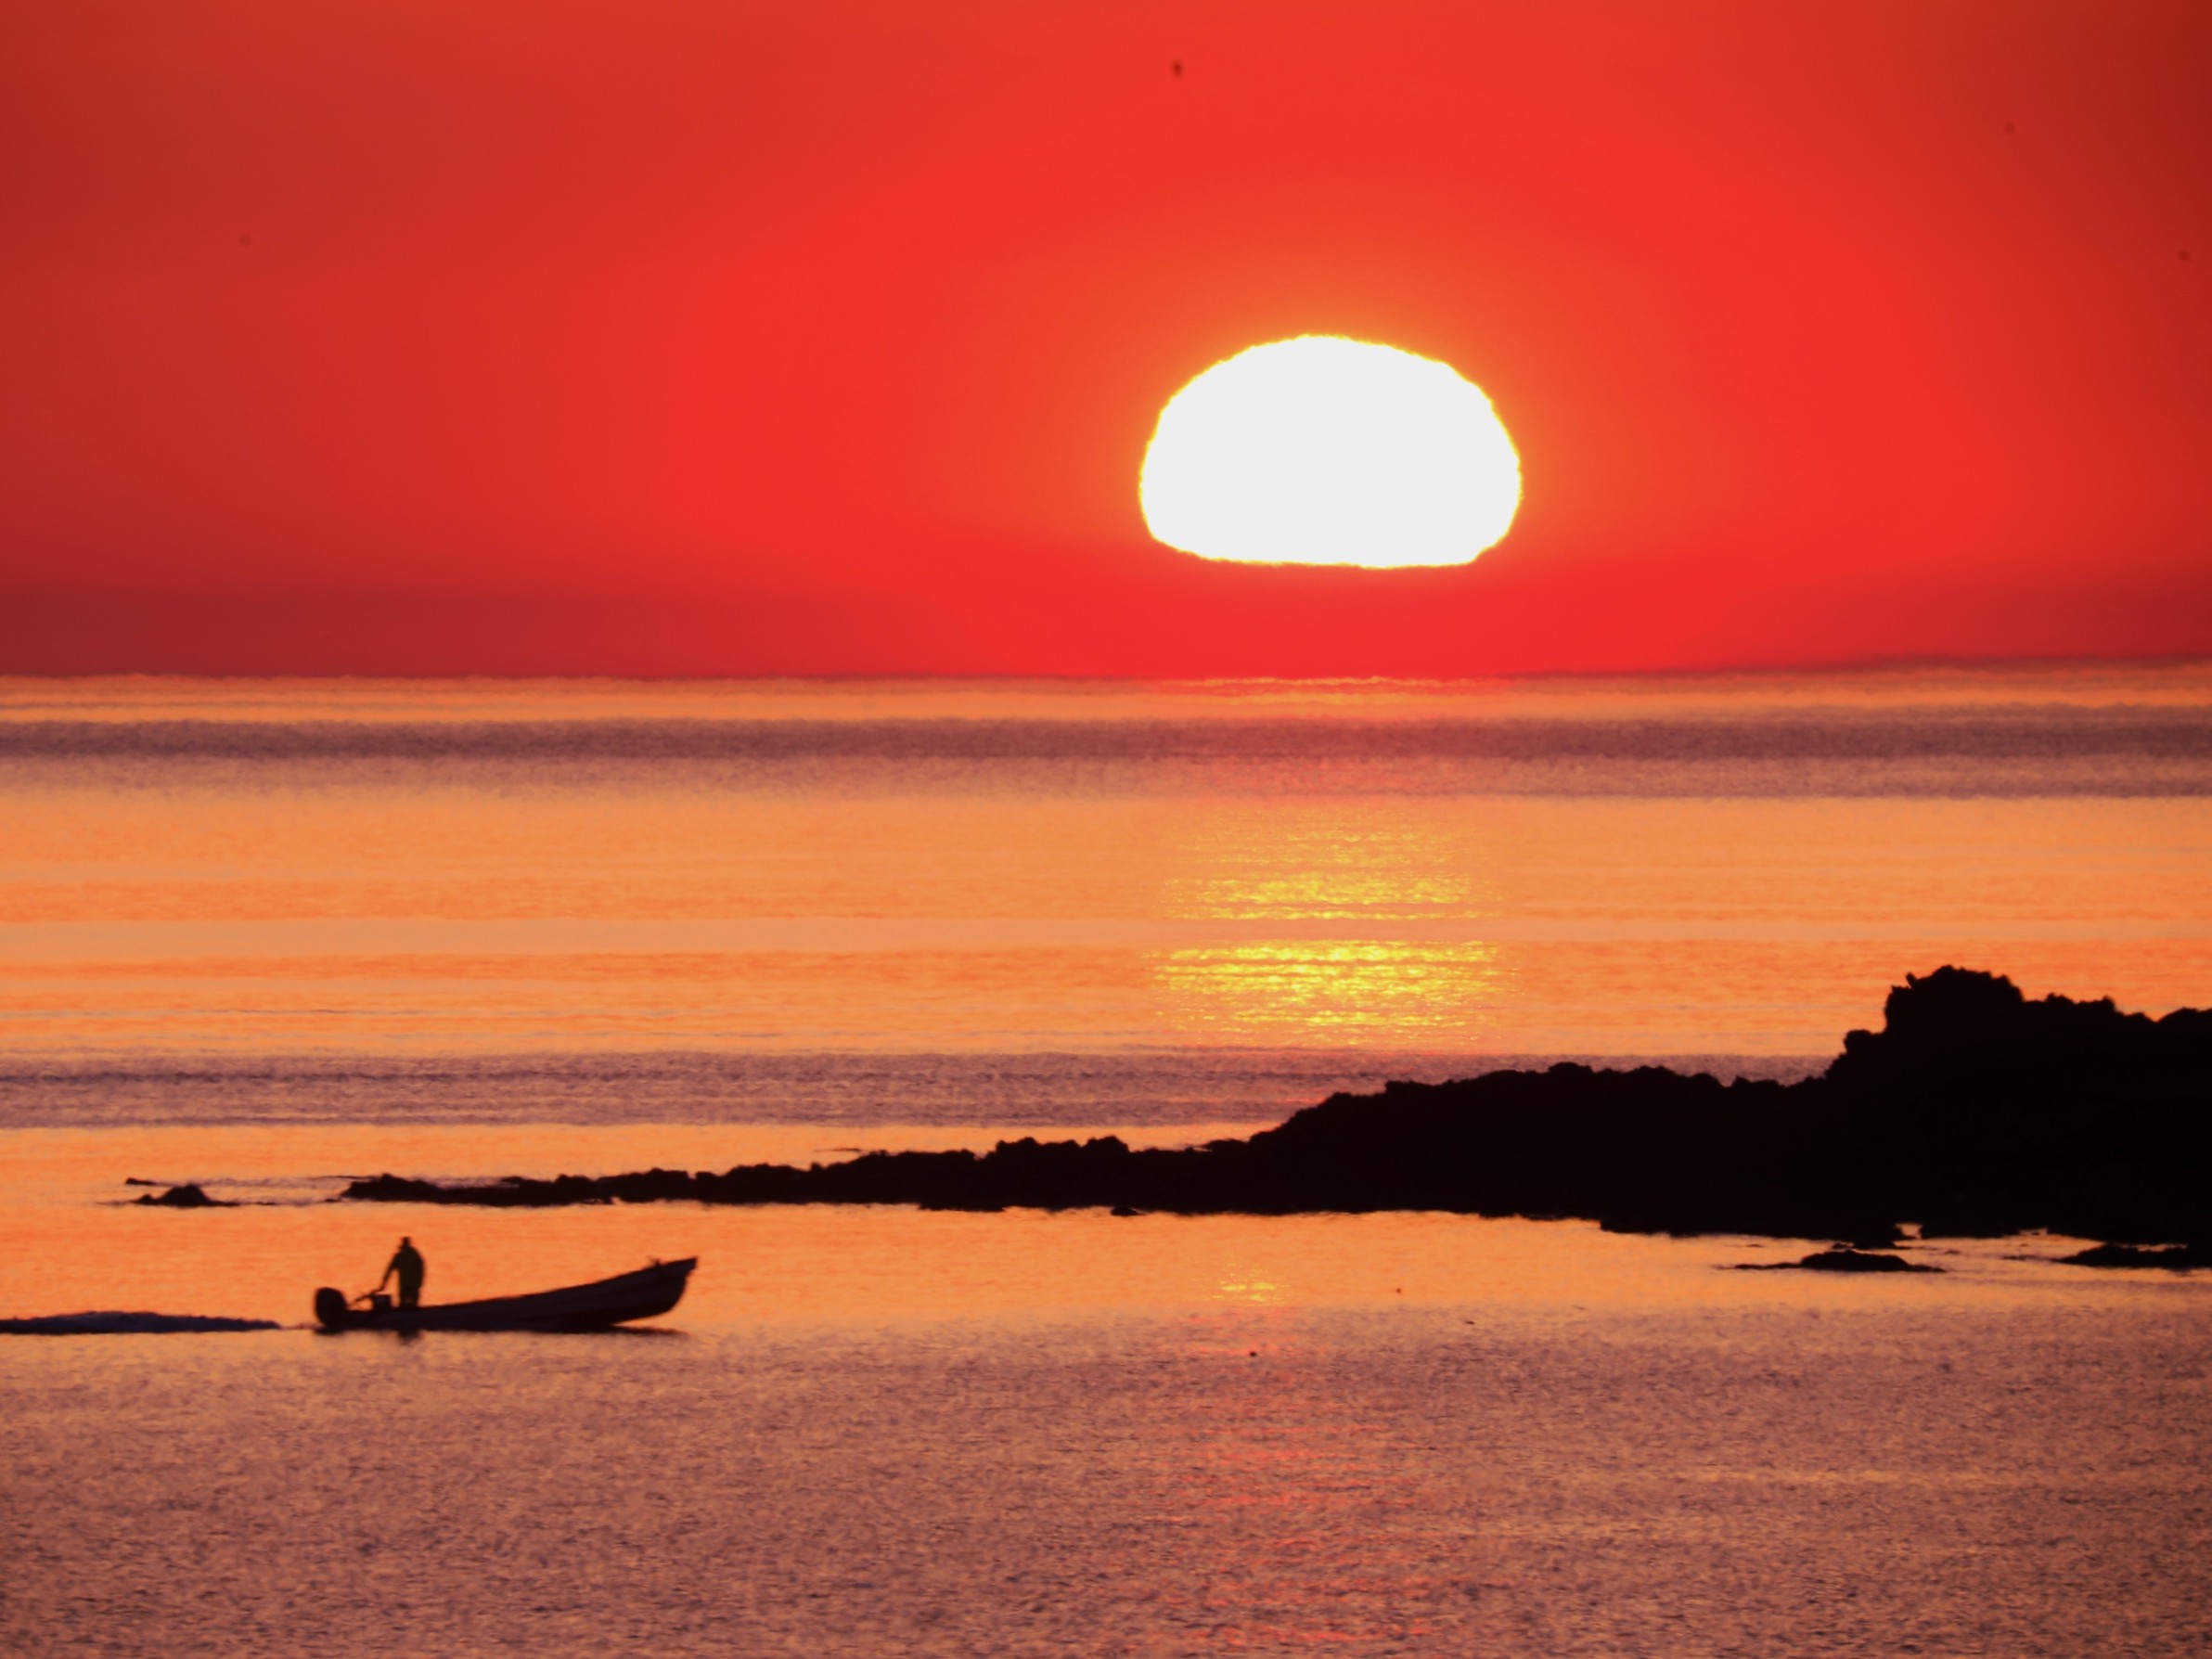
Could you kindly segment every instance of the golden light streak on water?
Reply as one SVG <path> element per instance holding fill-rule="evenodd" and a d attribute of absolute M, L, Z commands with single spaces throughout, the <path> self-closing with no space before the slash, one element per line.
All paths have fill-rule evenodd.
<path fill-rule="evenodd" d="M 1151 967 L 1168 1019 L 1191 1036 L 1215 1041 L 1421 1046 L 1447 1040 L 1479 1043 L 1498 1027 L 1498 1006 L 1511 980 L 1497 946 L 1481 943 L 1411 945 L 1390 940 L 1319 945 L 1298 942 L 1195 948 L 1158 954 Z"/>

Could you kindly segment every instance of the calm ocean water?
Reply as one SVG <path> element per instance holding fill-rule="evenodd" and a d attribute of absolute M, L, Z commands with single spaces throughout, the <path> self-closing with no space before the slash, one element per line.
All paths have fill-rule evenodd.
<path fill-rule="evenodd" d="M 2183 1654 L 2212 1649 L 2212 1305 L 2199 1279 L 2067 1268 L 2053 1239 L 1927 1248 L 1943 1275 L 1868 1283 L 1727 1271 L 1786 1243 L 1610 1238 L 1586 1227 L 1426 1215 L 1187 1219 L 625 1206 L 514 1215 L 325 1205 L 341 1178 L 380 1170 L 449 1177 L 830 1157 L 858 1146 L 978 1145 L 1003 1129 L 1186 1140 L 1274 1118 L 1331 1090 L 1547 1057 L 1648 1058 L 1781 1076 L 1817 1067 L 1902 974 L 1952 960 L 2141 1010 L 2212 1004 L 2212 672 L 2190 667 L 1477 686 L 724 685 L 0 682 L 0 1318 L 105 1307 L 302 1322 L 315 1284 L 365 1285 L 405 1229 L 429 1254 L 432 1299 L 542 1287 L 696 1253 L 695 1289 L 659 1335 L 393 1342 L 303 1331 L 0 1340 L 0 1633 L 25 1653 L 1264 1653 Z M 124 1179 L 200 1180 L 245 1207 L 189 1215 L 130 1207 Z"/>
<path fill-rule="evenodd" d="M 435 1112 L 433 1073 L 359 1061 L 497 1057 L 447 1074 L 455 1112 L 527 1116 L 531 1073 L 556 1116 L 658 1112 L 850 1118 L 870 1087 L 892 1118 L 971 1094 L 978 1122 L 1014 1109 L 1096 1120 L 1173 1096 L 1202 1116 L 1267 1115 L 1316 1085 L 1521 1055 L 1689 1056 L 1782 1070 L 1827 1057 L 1903 973 L 1953 960 L 2013 973 L 2023 984 L 2164 1010 L 2212 987 L 2212 672 L 2180 668 L 1586 684 L 1102 686 L 0 682 L 0 1107 L 17 1123 L 108 1111 L 83 1069 L 127 1070 L 109 1097 L 157 1117 L 281 1109 L 255 1067 L 281 1059 L 297 1115 Z M 235 1108 L 186 1058 L 246 1060 Z M 561 1075 L 570 1055 L 705 1058 Z"/>
<path fill-rule="evenodd" d="M 2050 1266 L 2048 1240 L 1926 1252 L 1946 1273 L 1876 1283 L 1725 1269 L 1784 1246 L 1611 1237 L 1584 1227 L 1436 1216 L 1200 1218 L 631 1208 L 461 1216 L 278 1208 L 192 1215 L 107 1210 L 92 1228 L 75 1205 L 46 1289 L 49 1306 L 100 1296 L 126 1242 L 149 1258 L 132 1288 L 153 1304 L 300 1319 L 307 1283 L 367 1280 L 404 1225 L 429 1249 L 433 1297 L 583 1276 L 681 1249 L 702 1256 L 693 1292 L 657 1335 L 328 1337 L 310 1332 L 0 1339 L 0 1640 L 35 1654 L 534 1653 L 1500 1654 L 2196 1655 L 2211 1645 L 2212 1323 L 2203 1284 Z"/>

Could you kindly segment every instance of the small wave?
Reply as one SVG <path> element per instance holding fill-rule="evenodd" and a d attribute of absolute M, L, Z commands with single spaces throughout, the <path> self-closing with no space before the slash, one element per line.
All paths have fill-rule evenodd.
<path fill-rule="evenodd" d="M 134 1334 L 261 1331 L 281 1328 L 277 1322 L 267 1320 L 134 1311 L 90 1311 L 71 1314 L 0 1319 L 0 1334 L 40 1335 Z"/>

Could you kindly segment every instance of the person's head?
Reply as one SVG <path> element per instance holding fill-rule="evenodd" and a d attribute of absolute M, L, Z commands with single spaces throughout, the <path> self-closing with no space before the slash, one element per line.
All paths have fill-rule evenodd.
<path fill-rule="evenodd" d="M 400 1242 L 402 1247 L 411 1247 L 411 1238 L 404 1235 Z"/>

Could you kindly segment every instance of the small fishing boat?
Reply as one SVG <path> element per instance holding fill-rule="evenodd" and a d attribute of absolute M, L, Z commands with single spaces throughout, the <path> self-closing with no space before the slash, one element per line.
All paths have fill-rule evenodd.
<path fill-rule="evenodd" d="M 383 1294 L 370 1295 L 364 1308 L 331 1287 L 318 1289 L 313 1301 L 316 1319 L 328 1331 L 373 1330 L 407 1331 L 435 1330 L 497 1331 L 529 1330 L 571 1331 L 600 1330 L 668 1313 L 681 1299 L 697 1257 L 663 1263 L 591 1283 L 523 1295 L 405 1308 L 395 1307 Z"/>

